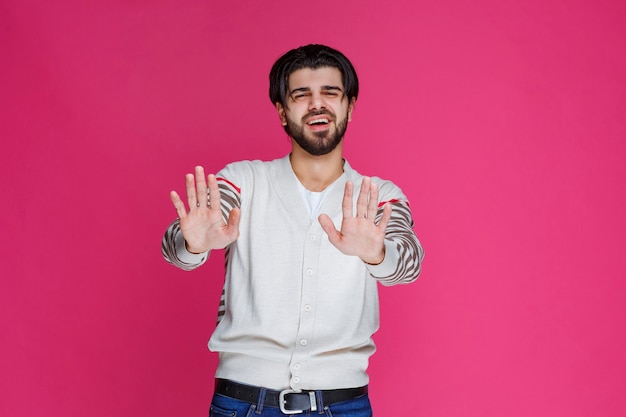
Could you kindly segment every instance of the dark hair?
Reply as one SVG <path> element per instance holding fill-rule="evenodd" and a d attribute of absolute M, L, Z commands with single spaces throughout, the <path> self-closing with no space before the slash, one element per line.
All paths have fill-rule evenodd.
<path fill-rule="evenodd" d="M 300 69 L 306 68 L 315 69 L 323 67 L 332 67 L 336 68 L 341 72 L 344 91 L 350 101 L 357 98 L 359 86 L 356 72 L 350 61 L 340 52 L 327 46 L 315 44 L 310 44 L 289 51 L 282 56 L 274 63 L 269 76 L 270 80 L 269 97 L 273 104 L 280 103 L 284 106 L 288 92 L 288 79 L 290 74 Z"/>

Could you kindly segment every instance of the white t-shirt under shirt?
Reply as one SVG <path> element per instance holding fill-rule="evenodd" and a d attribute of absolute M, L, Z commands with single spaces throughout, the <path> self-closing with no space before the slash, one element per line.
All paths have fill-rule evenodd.
<path fill-rule="evenodd" d="M 334 182 L 321 192 L 316 192 L 310 191 L 303 186 L 299 181 L 297 181 L 300 192 L 309 209 L 310 219 L 312 221 L 316 220 L 320 213 L 320 208 L 322 205 L 326 196 L 329 192 L 334 186 L 336 182 Z"/>

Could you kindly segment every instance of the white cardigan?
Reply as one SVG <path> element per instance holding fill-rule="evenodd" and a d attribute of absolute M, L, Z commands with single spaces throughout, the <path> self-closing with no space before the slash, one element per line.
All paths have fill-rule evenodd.
<path fill-rule="evenodd" d="M 392 218 L 387 229 L 385 259 L 380 265 L 367 265 L 357 257 L 344 255 L 331 244 L 317 220 L 311 221 L 306 203 L 302 197 L 288 157 L 268 162 L 244 161 L 231 164 L 217 173 L 225 219 L 233 206 L 241 207 L 240 237 L 226 249 L 225 284 L 219 322 L 209 342 L 210 350 L 219 352 L 219 365 L 215 376 L 274 389 L 329 389 L 356 387 L 368 384 L 367 368 L 369 356 L 375 352 L 372 336 L 379 326 L 377 282 L 387 285 L 413 282 L 420 272 L 423 250 L 412 229 L 413 223 L 406 198 L 399 188 L 392 183 L 375 177 L 371 179 L 379 185 L 379 201 L 393 203 Z M 206 261 L 208 254 L 192 254 L 187 251 L 176 220 L 168 229 L 163 240 L 163 254 L 168 261 L 183 269 L 194 269 Z M 328 214 L 339 230 L 342 219 L 341 205 L 345 183 L 349 180 L 355 184 L 354 196 L 358 195 L 362 177 L 345 162 L 343 174 L 325 197 L 319 212 Z"/>

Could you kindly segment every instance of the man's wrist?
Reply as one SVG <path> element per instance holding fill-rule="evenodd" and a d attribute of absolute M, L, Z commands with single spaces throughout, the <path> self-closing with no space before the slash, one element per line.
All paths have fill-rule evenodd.
<path fill-rule="evenodd" d="M 185 249 L 191 254 L 197 255 L 202 254 L 208 251 L 208 249 L 204 250 L 198 250 L 200 249 L 190 247 L 186 241 L 185 242 Z"/>
<path fill-rule="evenodd" d="M 384 261 L 385 257 L 385 248 L 384 245 L 381 254 L 377 257 L 369 258 L 367 259 L 361 258 L 362 261 L 367 264 L 373 266 L 379 265 Z"/>

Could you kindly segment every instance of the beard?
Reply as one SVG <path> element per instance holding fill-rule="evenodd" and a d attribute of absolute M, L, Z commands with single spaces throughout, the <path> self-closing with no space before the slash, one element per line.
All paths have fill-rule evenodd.
<path fill-rule="evenodd" d="M 318 156 L 325 155 L 333 151 L 341 142 L 347 129 L 348 119 L 347 115 L 337 126 L 334 132 L 330 130 L 315 132 L 308 132 L 313 136 L 307 138 L 305 130 L 306 126 L 303 121 L 300 125 L 287 118 L 287 123 L 284 127 L 289 136 L 305 151 L 312 155 Z M 329 116 L 332 120 L 336 120 L 329 112 L 324 111 L 306 115 L 303 119 L 311 116 L 324 114 Z"/>

